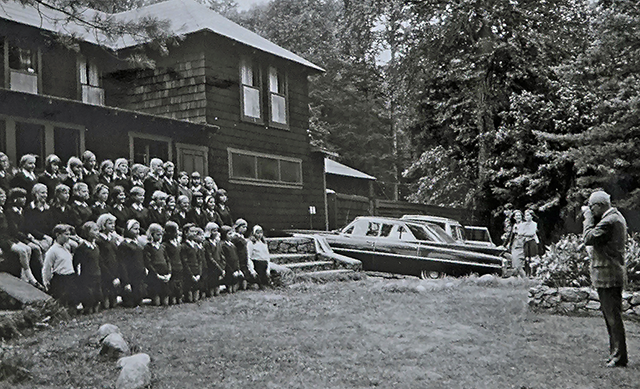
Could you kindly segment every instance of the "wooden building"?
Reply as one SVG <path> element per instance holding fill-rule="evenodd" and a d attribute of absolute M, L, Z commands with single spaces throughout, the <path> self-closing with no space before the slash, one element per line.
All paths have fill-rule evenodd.
<path fill-rule="evenodd" d="M 147 163 L 153 157 L 174 161 L 178 170 L 197 171 L 214 178 L 220 187 L 227 189 L 233 215 L 272 229 L 308 227 L 311 222 L 320 227 L 326 224 L 326 203 L 323 153 L 312 151 L 308 136 L 308 76 L 323 70 L 319 67 L 247 30 L 193 0 L 171 0 L 111 16 L 124 20 L 145 16 L 171 21 L 171 31 L 183 38 L 176 46 L 170 46 L 168 55 L 162 55 L 126 36 L 106 44 L 79 26 L 54 22 L 63 17 L 50 10 L 24 7 L 18 2 L 8 1 L 0 7 L 0 119 L 0 148 L 15 163 L 24 153 L 34 153 L 44 159 L 50 152 L 58 155 L 64 160 L 89 148 L 101 159 L 127 157 L 132 162 Z M 142 50 L 156 63 L 154 68 L 139 67 L 126 60 L 135 50 Z M 66 47 L 54 35 L 61 32 L 71 32 L 83 37 L 78 48 Z"/>

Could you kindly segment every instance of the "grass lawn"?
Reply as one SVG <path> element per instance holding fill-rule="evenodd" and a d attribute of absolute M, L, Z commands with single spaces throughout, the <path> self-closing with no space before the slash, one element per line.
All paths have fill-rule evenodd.
<path fill-rule="evenodd" d="M 0 382 L 0 387 L 31 388 L 113 388 L 118 374 L 115 363 L 98 356 L 98 348 L 93 337 L 101 323 L 117 324 L 135 351 L 148 353 L 152 359 L 153 388 L 519 388 L 637 388 L 640 384 L 640 324 L 626 320 L 630 365 L 626 368 L 608 369 L 603 366 L 609 344 L 602 317 L 570 317 L 531 313 L 527 307 L 527 285 L 478 286 L 472 279 L 446 279 L 430 281 L 370 277 L 360 281 L 294 285 L 288 288 L 265 291 L 246 291 L 205 300 L 198 303 L 167 307 L 118 308 L 90 316 L 83 316 L 4 344 L 6 363 L 26 367 L 31 373 L 31 378 L 18 383 L 7 380 Z"/>

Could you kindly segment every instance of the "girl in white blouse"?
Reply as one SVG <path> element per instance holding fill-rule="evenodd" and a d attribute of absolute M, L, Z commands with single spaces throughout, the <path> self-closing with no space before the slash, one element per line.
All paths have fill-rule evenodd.
<path fill-rule="evenodd" d="M 264 233 L 262 227 L 256 224 L 253 228 L 252 233 L 248 241 L 247 246 L 248 257 L 253 262 L 254 268 L 258 275 L 258 282 L 260 289 L 262 289 L 270 284 L 270 256 L 267 243 L 264 237 Z"/>

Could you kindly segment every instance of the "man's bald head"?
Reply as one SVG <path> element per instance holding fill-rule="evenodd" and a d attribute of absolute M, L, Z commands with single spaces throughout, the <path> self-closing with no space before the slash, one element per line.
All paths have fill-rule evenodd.
<path fill-rule="evenodd" d="M 610 195 L 604 191 L 600 190 L 597 190 L 590 195 L 588 204 L 591 211 L 593 215 L 597 217 L 601 217 L 611 206 Z"/>

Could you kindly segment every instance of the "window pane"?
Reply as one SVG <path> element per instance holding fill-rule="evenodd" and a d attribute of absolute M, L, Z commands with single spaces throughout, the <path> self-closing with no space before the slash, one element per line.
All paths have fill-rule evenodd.
<path fill-rule="evenodd" d="M 279 95 L 271 94 L 271 120 L 274 122 L 285 124 L 287 123 L 286 112 L 286 101 L 285 97 Z"/>
<path fill-rule="evenodd" d="M 369 222 L 368 227 L 366 234 L 366 236 L 377 236 L 380 229 L 380 224 L 375 222 Z"/>
<path fill-rule="evenodd" d="M 37 94 L 39 89 L 37 87 L 38 83 L 38 78 L 37 74 L 25 73 L 21 71 L 10 70 L 10 89 L 16 91 Z"/>
<path fill-rule="evenodd" d="M 269 91 L 271 92 L 278 93 L 282 93 L 279 89 L 278 76 L 277 70 L 274 68 L 269 68 Z"/>
<path fill-rule="evenodd" d="M 16 130 L 16 155 L 18 162 L 22 156 L 26 154 L 33 154 L 39 157 L 37 160 L 37 166 L 42 168 L 42 162 L 44 158 L 44 127 L 45 126 L 31 123 L 15 122 Z"/>
<path fill-rule="evenodd" d="M 78 65 L 79 79 L 81 84 L 87 84 L 87 68 L 86 70 L 87 65 L 86 58 L 84 57 L 80 57 L 78 61 Z"/>
<path fill-rule="evenodd" d="M 97 64 L 93 62 L 90 62 L 90 64 L 88 68 L 88 74 L 89 84 L 96 87 L 100 86 L 99 72 Z"/>
<path fill-rule="evenodd" d="M 56 127 L 54 130 L 54 153 L 59 156 L 65 165 L 69 158 L 73 156 L 80 156 L 80 134 L 79 130 L 75 129 L 62 128 Z"/>
<path fill-rule="evenodd" d="M 36 61 L 35 54 L 31 50 L 17 47 L 13 46 L 10 46 L 9 55 L 9 67 L 12 69 L 26 71 L 32 73 L 36 73 Z"/>
<path fill-rule="evenodd" d="M 168 160 L 168 148 L 169 144 L 165 141 L 140 138 L 133 137 L 134 149 L 134 163 L 139 163 L 147 165 L 152 158 L 159 158 L 164 161 Z"/>
<path fill-rule="evenodd" d="M 278 161 L 275 159 L 258 157 L 258 178 L 261 179 L 273 181 L 279 181 L 278 172 Z"/>
<path fill-rule="evenodd" d="M 259 89 L 246 86 L 243 86 L 244 102 L 244 116 L 256 118 L 261 118 L 260 109 L 260 93 Z"/>
<path fill-rule="evenodd" d="M 241 80 L 242 84 L 252 86 L 254 86 L 253 79 L 253 72 L 249 62 L 247 61 L 243 61 L 241 67 Z"/>
<path fill-rule="evenodd" d="M 0 151 L 5 153 L 7 152 L 6 147 L 6 123 L 4 120 L 0 120 Z"/>
<path fill-rule="evenodd" d="M 283 182 L 294 183 L 302 183 L 301 176 L 301 164 L 298 162 L 293 162 L 281 160 L 280 163 L 280 167 L 281 179 Z"/>
<path fill-rule="evenodd" d="M 232 173 L 233 177 L 248 178 L 255 178 L 257 177 L 255 165 L 255 157 L 239 154 L 232 154 Z"/>
<path fill-rule="evenodd" d="M 383 224 L 380 232 L 380 236 L 383 237 L 388 237 L 391 232 L 393 228 L 393 225 L 389 224 Z"/>

